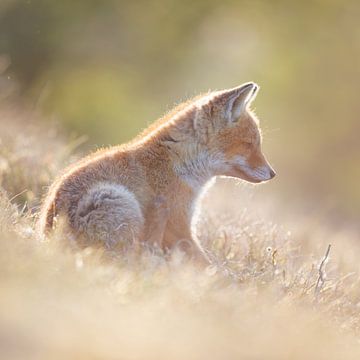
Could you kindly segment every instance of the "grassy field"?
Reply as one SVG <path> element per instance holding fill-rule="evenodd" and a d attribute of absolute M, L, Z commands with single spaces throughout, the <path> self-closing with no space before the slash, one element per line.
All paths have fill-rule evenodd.
<path fill-rule="evenodd" d="M 0 350 L 2 359 L 359 359 L 360 293 L 359 273 L 360 251 L 357 234 L 345 229 L 334 231 L 326 222 L 318 223 L 314 218 L 292 215 L 273 199 L 264 200 L 257 194 L 260 187 L 250 188 L 233 180 L 218 180 L 202 203 L 196 230 L 197 237 L 204 247 L 211 262 L 208 266 L 202 266 L 176 249 L 165 255 L 155 248 L 144 248 L 141 254 L 128 253 L 108 255 L 92 249 L 74 251 L 65 246 L 67 240 L 58 235 L 47 241 L 37 240 L 34 230 L 37 209 L 46 187 L 59 169 L 78 156 L 76 149 L 82 139 L 64 139 L 55 128 L 42 128 L 27 115 L 27 125 L 16 120 L 23 115 L 3 110 L 0 131 Z M 283 218 L 283 223 L 274 223 L 275 212 L 277 220 Z"/>
<path fill-rule="evenodd" d="M 0 0 L 0 359 L 109 359 L 120 360 L 157 359 L 360 359 L 360 222 L 360 146 L 359 97 L 360 61 L 359 0 L 328 0 L 306 1 L 162 0 L 148 1 L 108 0 L 94 1 Z M 70 249 L 67 238 L 59 233 L 46 241 L 38 240 L 34 231 L 38 209 L 48 186 L 61 169 L 94 147 L 127 141 L 174 104 L 208 90 L 231 88 L 252 79 L 262 87 L 254 105 L 264 134 L 264 152 L 278 174 L 272 182 L 255 187 L 232 179 L 217 179 L 199 208 L 194 234 L 205 250 L 210 264 L 203 265 L 185 256 L 178 248 L 165 254 L 155 248 L 144 248 L 141 254 L 129 250 L 119 254 L 105 254 L 95 249 Z"/>

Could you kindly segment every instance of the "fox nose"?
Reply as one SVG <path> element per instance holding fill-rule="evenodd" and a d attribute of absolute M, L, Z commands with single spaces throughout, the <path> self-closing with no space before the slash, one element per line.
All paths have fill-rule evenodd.
<path fill-rule="evenodd" d="M 271 179 L 275 177 L 276 173 L 271 167 L 270 172 L 270 177 Z"/>

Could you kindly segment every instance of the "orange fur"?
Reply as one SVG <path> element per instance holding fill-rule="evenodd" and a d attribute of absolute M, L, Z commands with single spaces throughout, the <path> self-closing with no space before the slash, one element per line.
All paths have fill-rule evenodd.
<path fill-rule="evenodd" d="M 247 109 L 258 89 L 257 84 L 249 83 L 233 89 L 205 94 L 180 105 L 164 117 L 157 121 L 132 141 L 126 144 L 98 151 L 86 157 L 66 170 L 58 178 L 51 187 L 42 207 L 39 220 L 39 227 L 41 234 L 47 234 L 54 226 L 54 219 L 63 215 L 73 235 L 78 239 L 82 238 L 86 246 L 97 240 L 108 247 L 115 247 L 122 241 L 146 241 L 157 242 L 163 247 L 171 247 L 182 239 L 191 239 L 190 223 L 196 198 L 200 190 L 211 177 L 219 175 L 232 176 L 253 182 L 270 180 L 275 174 L 261 152 L 261 138 L 257 118 Z"/>

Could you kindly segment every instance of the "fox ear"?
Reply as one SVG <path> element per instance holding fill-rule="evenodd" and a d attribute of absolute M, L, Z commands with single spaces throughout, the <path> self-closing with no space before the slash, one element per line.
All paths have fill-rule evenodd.
<path fill-rule="evenodd" d="M 220 102 L 223 104 L 226 118 L 231 122 L 236 122 L 239 118 L 241 114 L 255 98 L 259 88 L 259 86 L 253 82 L 249 82 L 242 85 L 238 87 L 220 92 L 218 99 L 223 101 Z"/>

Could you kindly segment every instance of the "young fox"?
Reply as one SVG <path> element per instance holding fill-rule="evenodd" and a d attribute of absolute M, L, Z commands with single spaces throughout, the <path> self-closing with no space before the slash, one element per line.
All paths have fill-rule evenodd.
<path fill-rule="evenodd" d="M 228 90 L 212 92 L 198 97 L 180 105 L 164 117 L 153 124 L 139 136 L 129 143 L 96 152 L 73 165 L 58 178 L 50 189 L 42 208 L 39 221 L 40 232 L 44 236 L 55 226 L 57 216 L 62 216 L 78 243 L 85 246 L 99 243 L 112 250 L 127 242 L 142 241 L 156 243 L 163 248 L 170 248 L 183 239 L 191 239 L 190 227 L 195 200 L 203 187 L 212 177 L 221 175 L 239 178 L 255 183 L 265 181 L 274 177 L 275 173 L 261 152 L 261 135 L 259 130 L 258 121 L 248 108 L 257 93 L 259 87 L 254 83 L 247 83 Z"/>

